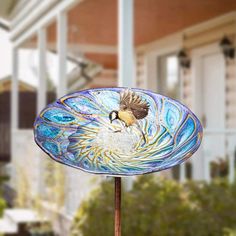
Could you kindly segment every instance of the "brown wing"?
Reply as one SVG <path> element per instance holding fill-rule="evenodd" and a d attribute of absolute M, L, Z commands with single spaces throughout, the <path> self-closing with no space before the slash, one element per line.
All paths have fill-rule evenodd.
<path fill-rule="evenodd" d="M 140 96 L 133 91 L 129 89 L 126 89 L 120 93 L 120 109 L 123 110 L 131 110 L 136 119 L 141 119 L 145 118 L 148 114 L 149 109 L 149 105 L 146 101 L 142 100 L 141 96 Z"/>

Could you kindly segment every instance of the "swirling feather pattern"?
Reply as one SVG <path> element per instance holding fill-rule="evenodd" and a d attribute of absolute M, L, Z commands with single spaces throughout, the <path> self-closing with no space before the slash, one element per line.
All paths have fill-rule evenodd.
<path fill-rule="evenodd" d="M 201 142 L 202 136 L 202 127 L 196 116 L 186 107 L 180 103 L 167 97 L 146 90 L 136 89 L 131 89 L 143 98 L 149 105 L 149 111 L 147 116 L 139 121 L 139 124 L 145 134 L 146 142 L 144 142 L 139 130 L 135 127 L 124 128 L 120 120 L 111 124 L 109 118 L 109 113 L 113 110 L 118 110 L 119 106 L 120 92 L 126 88 L 105 88 L 103 89 L 93 89 L 81 91 L 64 96 L 46 107 L 35 120 L 34 129 L 34 134 L 35 140 L 39 147 L 54 159 L 59 162 L 91 173 L 121 176 L 139 175 L 163 170 L 179 164 L 189 158 L 198 148 Z M 114 132 L 117 130 L 121 130 L 121 132 Z"/>

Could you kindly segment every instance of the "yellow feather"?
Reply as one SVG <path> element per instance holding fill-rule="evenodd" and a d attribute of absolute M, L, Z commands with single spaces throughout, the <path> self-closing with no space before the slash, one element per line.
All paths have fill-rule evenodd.
<path fill-rule="evenodd" d="M 119 119 L 123 121 L 123 123 L 124 121 L 126 125 L 129 126 L 133 125 L 136 121 L 136 119 L 132 112 L 130 111 L 124 111 L 120 110 L 119 112 L 118 110 L 118 115 Z"/>

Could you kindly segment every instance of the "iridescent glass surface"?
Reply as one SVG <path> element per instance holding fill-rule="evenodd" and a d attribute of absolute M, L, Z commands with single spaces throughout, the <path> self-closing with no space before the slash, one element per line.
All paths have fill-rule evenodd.
<path fill-rule="evenodd" d="M 196 116 L 186 107 L 180 103 L 167 97 L 146 90 L 136 89 L 130 89 L 149 105 L 148 115 L 144 118 L 137 121 L 137 125 L 130 125 L 128 128 L 121 120 L 117 119 L 111 123 L 109 116 L 112 110 L 119 111 L 120 107 L 120 94 L 125 88 L 104 88 L 85 90 L 67 95 L 59 99 L 45 108 L 36 119 L 34 133 L 36 142 L 50 157 L 59 162 L 91 173 L 113 175 L 119 176 L 144 174 L 163 170 L 172 167 L 181 163 L 190 157 L 198 148 L 201 142 L 202 134 L 202 127 Z"/>

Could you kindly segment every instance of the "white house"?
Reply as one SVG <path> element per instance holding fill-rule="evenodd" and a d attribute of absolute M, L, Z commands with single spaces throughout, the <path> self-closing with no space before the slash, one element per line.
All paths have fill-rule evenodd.
<path fill-rule="evenodd" d="M 221 0 L 209 1 L 202 0 L 185 2 L 177 0 L 170 1 L 138 0 L 36 0 L 28 1 L 24 0 L 14 1 L 0 1 L 0 14 L 5 20 L 2 24 L 9 25 L 10 37 L 13 45 L 12 52 L 12 117 L 11 121 L 12 147 L 12 160 L 9 168 L 11 176 L 10 187 L 19 191 L 19 170 L 26 173 L 26 178 L 29 183 L 27 187 L 31 197 L 45 194 L 45 185 L 42 177 L 45 173 L 44 156 L 34 142 L 32 129 L 20 129 L 19 124 L 19 106 L 28 105 L 19 103 L 18 88 L 18 81 L 21 64 L 21 52 L 27 49 L 38 52 L 36 62 L 37 68 L 36 72 L 38 84 L 36 108 L 38 113 L 48 102 L 47 93 L 50 89 L 47 81 L 48 73 L 53 65 L 53 71 L 50 76 L 55 83 L 55 94 L 59 97 L 79 87 L 81 78 L 71 84 L 68 75 L 72 68 L 69 65 L 71 58 L 83 62 L 91 62 L 95 64 L 96 70 L 91 72 L 92 82 L 86 83 L 85 87 L 119 86 L 140 87 L 171 96 L 180 100 L 194 111 L 202 121 L 204 126 L 204 139 L 201 148 L 189 162 L 192 167 L 191 175 L 193 179 L 211 181 L 210 163 L 221 158 L 228 161 L 228 177 L 230 181 L 234 181 L 236 138 L 236 61 L 233 53 L 225 58 L 220 43 L 225 35 L 228 38 L 234 51 L 236 40 L 236 1 L 228 0 L 227 4 Z M 82 199 L 91 191 L 91 180 L 95 177 L 68 167 L 60 167 L 63 174 L 63 186 L 66 193 L 65 204 L 60 210 L 61 215 L 70 223 L 73 215 Z M 183 49 L 187 56 L 185 65 L 180 66 L 178 54 Z M 181 164 L 180 169 L 180 180 L 184 181 L 187 176 L 186 164 Z M 56 62 L 52 64 L 48 59 L 53 52 Z M 51 206 L 45 202 L 45 207 Z"/>

